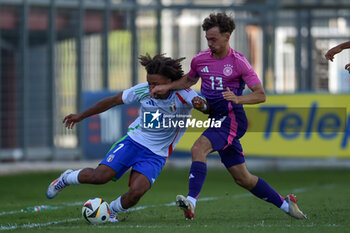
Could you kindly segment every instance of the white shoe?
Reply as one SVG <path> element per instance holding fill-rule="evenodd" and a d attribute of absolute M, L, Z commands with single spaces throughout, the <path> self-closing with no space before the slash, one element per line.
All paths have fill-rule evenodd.
<path fill-rule="evenodd" d="M 185 197 L 182 195 L 177 195 L 176 198 L 176 205 L 181 208 L 184 212 L 185 218 L 188 219 L 192 220 L 194 217 L 194 208 L 190 201 Z"/>
<path fill-rule="evenodd" d="M 60 175 L 60 177 L 59 177 L 52 182 L 49 186 L 46 193 L 47 198 L 51 199 L 55 197 L 60 191 L 68 185 L 65 181 L 66 178 L 68 174 L 72 172 L 74 170 L 69 170 L 71 169 L 67 170 Z"/>
<path fill-rule="evenodd" d="M 118 214 L 111 209 L 113 208 L 110 208 L 110 217 L 108 221 L 114 223 L 118 223 L 119 222 L 118 218 Z"/>
<path fill-rule="evenodd" d="M 289 205 L 289 210 L 288 214 L 293 217 L 297 219 L 307 219 L 307 216 L 298 208 L 297 201 L 294 195 L 293 194 L 289 194 L 285 199 L 286 201 Z"/>

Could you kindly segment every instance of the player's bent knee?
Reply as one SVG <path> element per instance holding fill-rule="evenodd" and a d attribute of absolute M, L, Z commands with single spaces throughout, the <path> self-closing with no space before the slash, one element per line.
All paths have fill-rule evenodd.
<path fill-rule="evenodd" d="M 234 178 L 235 182 L 235 183 L 244 188 L 249 189 L 251 185 L 250 184 L 249 179 L 244 178 L 240 177 L 236 177 L 238 178 Z"/>
<path fill-rule="evenodd" d="M 206 154 L 202 151 L 200 147 L 196 145 L 194 145 L 194 147 L 193 145 L 191 149 L 192 159 L 194 161 L 205 161 L 206 157 Z"/>
<path fill-rule="evenodd" d="M 243 179 L 238 178 L 234 178 L 235 183 L 239 185 L 240 186 L 244 187 L 245 182 L 244 181 Z"/>
<path fill-rule="evenodd" d="M 246 177 L 236 177 L 238 178 L 234 178 L 235 182 L 235 183 L 244 188 L 250 190 L 255 187 L 256 183 L 257 182 L 253 182 L 255 181 Z"/>
<path fill-rule="evenodd" d="M 199 146 L 195 145 L 193 145 L 191 149 L 191 153 L 194 154 L 196 154 L 200 152 L 200 150 Z"/>

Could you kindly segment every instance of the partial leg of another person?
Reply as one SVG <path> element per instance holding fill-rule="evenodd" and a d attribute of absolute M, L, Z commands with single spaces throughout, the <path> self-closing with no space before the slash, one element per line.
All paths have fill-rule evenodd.
<path fill-rule="evenodd" d="M 113 222 L 118 222 L 118 213 L 125 211 L 130 208 L 136 205 L 140 199 L 151 187 L 156 180 L 160 173 L 166 161 L 166 158 L 155 154 L 147 148 L 137 143 L 132 140 L 130 140 L 131 145 L 129 146 L 127 150 L 114 159 L 122 161 L 118 166 L 114 166 L 118 174 L 116 178 L 118 179 L 132 166 L 132 170 L 130 175 L 129 184 L 129 190 L 126 194 L 121 195 L 116 199 L 110 203 L 111 210 L 110 221 Z"/>
<path fill-rule="evenodd" d="M 136 205 L 142 196 L 151 188 L 151 184 L 148 178 L 144 175 L 136 171 L 132 171 L 130 176 L 129 185 L 129 191 L 126 193 L 120 196 L 115 200 L 110 203 L 111 213 L 109 222 L 118 222 L 118 213 L 123 212 L 132 207 Z"/>
<path fill-rule="evenodd" d="M 302 219 L 307 218 L 299 209 L 296 203 L 295 197 L 290 193 L 285 199 L 269 185 L 265 180 L 261 178 L 251 174 L 247 169 L 243 153 L 243 151 L 238 139 L 234 140 L 232 145 L 219 152 L 222 161 L 237 184 L 244 188 L 248 190 L 254 195 L 259 198 L 273 204 L 291 216 L 298 219 Z"/>
<path fill-rule="evenodd" d="M 69 169 L 64 172 L 56 179 L 50 184 L 47 190 L 46 194 L 49 199 L 54 198 L 61 190 L 70 185 L 75 185 L 83 183 L 96 184 L 102 184 L 106 183 L 116 176 L 121 176 L 120 172 L 116 172 L 124 167 L 119 164 L 121 159 L 127 160 L 128 152 L 132 152 L 132 148 L 128 149 L 127 147 L 131 145 L 128 137 L 124 137 L 113 145 L 107 154 L 104 159 L 96 169 L 90 168 L 86 168 L 74 171 Z"/>
<path fill-rule="evenodd" d="M 176 200 L 177 205 L 184 211 L 185 217 L 187 219 L 194 219 L 194 210 L 196 206 L 196 202 L 205 180 L 207 172 L 206 157 L 212 151 L 212 147 L 211 143 L 206 136 L 201 135 L 196 141 L 191 149 L 192 157 L 192 162 L 190 170 L 189 181 L 189 191 L 187 197 L 185 197 L 182 195 L 177 195 Z"/>
<path fill-rule="evenodd" d="M 76 185 L 84 183 L 91 184 L 104 184 L 111 180 L 115 175 L 116 177 L 116 172 L 112 168 L 105 165 L 99 165 L 96 169 L 90 168 L 86 168 L 73 171 L 73 170 L 69 169 L 64 172 L 56 179 L 50 184 L 47 190 L 46 194 L 49 199 L 56 197 L 58 193 L 66 187 L 70 185 Z"/>

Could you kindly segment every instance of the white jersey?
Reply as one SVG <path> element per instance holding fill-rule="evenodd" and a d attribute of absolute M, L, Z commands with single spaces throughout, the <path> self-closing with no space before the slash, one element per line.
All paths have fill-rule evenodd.
<path fill-rule="evenodd" d="M 159 99 L 151 98 L 148 83 L 142 83 L 123 91 L 122 99 L 125 104 L 129 104 L 135 102 L 140 102 L 141 104 L 139 115 L 137 119 L 129 125 L 128 134 L 133 140 L 149 149 L 154 153 L 160 156 L 165 157 L 170 156 L 173 150 L 185 132 L 185 128 L 175 127 L 163 127 L 162 118 L 168 116 L 187 116 L 191 115 L 192 107 L 193 109 L 192 100 L 194 97 L 198 96 L 196 92 L 189 88 L 184 90 L 171 91 L 167 99 Z"/>

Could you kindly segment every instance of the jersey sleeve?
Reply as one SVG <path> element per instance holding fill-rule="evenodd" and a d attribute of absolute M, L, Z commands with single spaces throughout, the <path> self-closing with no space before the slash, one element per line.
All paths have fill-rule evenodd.
<path fill-rule="evenodd" d="M 149 87 L 147 83 L 141 83 L 143 84 L 139 84 L 132 87 L 123 91 L 122 98 L 124 104 L 128 104 L 136 102 L 139 102 L 141 99 L 150 94 Z"/>
<path fill-rule="evenodd" d="M 249 88 L 257 84 L 260 84 L 261 82 L 253 68 L 249 63 L 245 57 L 244 56 L 240 58 L 239 59 L 240 65 L 238 66 L 242 68 L 241 69 L 242 78 Z"/>
<path fill-rule="evenodd" d="M 197 96 L 199 96 L 195 91 L 190 88 L 186 88 L 186 89 L 181 90 L 177 92 L 177 95 L 179 99 L 180 99 L 183 104 L 188 104 L 189 107 L 190 105 L 192 109 L 193 108 L 192 101 L 193 98 Z"/>
<path fill-rule="evenodd" d="M 194 78 L 198 78 L 199 76 L 199 75 L 196 70 L 197 63 L 196 61 L 196 57 L 192 59 L 191 62 L 190 69 L 189 74 L 188 72 L 189 77 Z"/>

